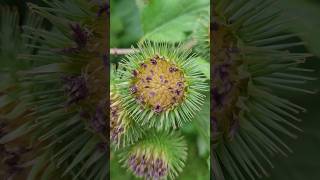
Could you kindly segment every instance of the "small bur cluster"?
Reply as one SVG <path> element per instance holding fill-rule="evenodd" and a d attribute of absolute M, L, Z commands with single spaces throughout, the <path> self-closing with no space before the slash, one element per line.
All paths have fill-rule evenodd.
<path fill-rule="evenodd" d="M 132 84 L 133 84 L 130 88 L 131 93 L 135 94 L 137 102 L 148 107 L 152 108 L 154 112 L 159 113 L 163 111 L 168 110 L 178 104 L 183 100 L 185 91 L 186 91 L 185 84 L 185 80 L 183 72 L 175 65 L 173 63 L 169 63 L 163 56 L 155 55 L 155 56 L 144 62 L 140 64 L 140 67 L 132 72 L 133 78 Z"/>
<path fill-rule="evenodd" d="M 121 111 L 120 107 L 118 105 L 114 105 L 110 107 L 110 139 L 114 142 L 118 142 L 120 137 L 124 132 L 124 127 L 122 123 L 123 122 L 119 120 Z M 111 105 L 115 103 L 112 100 L 111 99 Z"/>
<path fill-rule="evenodd" d="M 132 154 L 129 158 L 128 162 L 129 166 L 129 167 L 134 173 L 136 175 L 139 177 L 143 177 L 147 179 L 159 180 L 160 179 L 166 176 L 167 176 L 168 169 L 168 165 L 164 160 L 159 157 L 146 157 L 146 155 L 142 155 Z"/>

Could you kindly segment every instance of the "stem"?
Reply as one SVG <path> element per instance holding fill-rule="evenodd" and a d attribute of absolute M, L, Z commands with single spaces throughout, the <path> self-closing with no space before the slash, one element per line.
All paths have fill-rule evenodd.
<path fill-rule="evenodd" d="M 134 52 L 134 50 L 132 49 L 127 48 L 129 49 L 114 48 L 111 48 L 110 50 L 110 54 L 113 55 L 124 55 L 129 54 Z"/>

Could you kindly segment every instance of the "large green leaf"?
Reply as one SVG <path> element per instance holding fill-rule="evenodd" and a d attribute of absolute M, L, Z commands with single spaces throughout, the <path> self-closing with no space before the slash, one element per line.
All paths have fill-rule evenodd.
<path fill-rule="evenodd" d="M 111 20 L 110 33 L 111 33 L 110 37 L 110 41 L 111 47 L 118 47 L 116 48 L 123 47 L 130 47 L 132 43 L 136 42 L 139 38 L 140 39 L 143 34 L 140 20 L 140 16 L 138 8 L 136 5 L 134 0 L 130 1 L 126 0 L 113 0 L 110 2 L 111 6 L 111 17 L 110 15 Z"/>
<path fill-rule="evenodd" d="M 144 36 L 143 39 L 147 39 L 157 41 L 161 41 L 176 42 L 185 40 L 187 36 L 187 33 L 192 31 L 195 26 L 195 24 L 198 20 L 200 13 L 209 9 L 209 1 L 207 0 L 169 0 L 154 0 L 147 2 L 149 3 L 142 7 L 142 24 L 144 32 Z"/>

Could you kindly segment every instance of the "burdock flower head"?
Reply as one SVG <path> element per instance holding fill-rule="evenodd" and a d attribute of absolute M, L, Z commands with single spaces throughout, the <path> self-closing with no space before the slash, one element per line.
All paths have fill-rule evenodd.
<path fill-rule="evenodd" d="M 186 145 L 183 139 L 177 134 L 161 132 L 154 133 L 150 133 L 147 138 L 143 139 L 133 146 L 129 148 L 128 152 L 122 154 L 122 160 L 125 166 L 138 177 L 141 177 L 145 179 L 166 179 L 169 177 L 173 180 L 178 174 L 178 173 L 182 168 L 186 159 L 187 154 L 186 149 Z"/>
<path fill-rule="evenodd" d="M 126 110 L 123 106 L 115 87 L 111 84 L 110 99 L 110 139 L 113 145 L 115 145 L 115 148 L 121 147 L 125 146 L 134 142 L 141 137 L 142 133 L 142 129 L 138 126 L 136 124 L 128 115 Z"/>
<path fill-rule="evenodd" d="M 167 176 L 168 170 L 168 164 L 164 159 L 163 157 L 159 156 L 157 158 L 156 154 L 153 158 L 153 156 L 148 157 L 144 154 L 132 154 L 129 158 L 128 163 L 130 170 L 131 170 L 138 176 L 147 177 L 145 178 L 154 179 L 159 179 L 163 177 Z"/>
<path fill-rule="evenodd" d="M 127 55 L 121 65 L 124 68 L 120 70 L 121 78 L 118 83 L 124 105 L 129 110 L 129 115 L 143 125 L 146 124 L 151 127 L 155 127 L 169 129 L 171 126 L 175 128 L 180 126 L 185 122 L 190 121 L 195 113 L 201 108 L 198 107 L 202 104 L 204 97 L 200 92 L 206 88 L 203 77 L 197 66 L 194 57 L 189 50 L 184 50 L 180 45 L 176 46 L 163 43 L 157 43 L 145 42 L 139 45 L 135 53 Z"/>
<path fill-rule="evenodd" d="M 303 75 L 309 71 L 298 67 L 309 55 L 296 52 L 294 47 L 302 44 L 294 35 L 287 32 L 282 19 L 278 17 L 279 13 L 269 6 L 277 1 L 248 0 L 247 2 L 216 0 L 211 21 L 213 42 L 211 80 L 212 87 L 211 92 L 211 121 L 213 133 L 212 139 L 214 145 L 211 154 L 212 159 L 211 164 L 214 179 L 242 179 L 247 176 L 253 179 L 268 174 L 263 161 L 272 166 L 267 155 L 279 153 L 284 155 L 292 150 L 281 139 L 284 134 L 295 139 L 295 132 L 300 130 L 294 122 L 299 120 L 296 115 L 305 110 L 289 100 L 285 93 L 296 92 L 312 93 L 314 92 L 303 88 L 303 84 L 314 78 Z"/>
<path fill-rule="evenodd" d="M 118 104 L 116 103 L 111 99 L 110 114 L 110 139 L 113 141 L 118 142 L 120 137 L 121 136 L 123 135 L 125 126 L 123 121 L 121 121 L 122 112 Z M 114 94 L 111 94 L 111 98 L 113 95 Z"/>

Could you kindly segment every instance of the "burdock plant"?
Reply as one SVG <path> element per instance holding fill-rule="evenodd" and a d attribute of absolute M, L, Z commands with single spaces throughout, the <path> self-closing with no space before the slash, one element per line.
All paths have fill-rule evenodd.
<path fill-rule="evenodd" d="M 294 51 L 295 47 L 303 45 L 295 35 L 288 33 L 284 20 L 280 18 L 281 10 L 275 8 L 276 1 L 269 0 L 265 1 L 234 1 L 216 0 L 213 7 L 213 19 L 211 19 L 211 27 L 213 39 L 212 66 L 212 104 L 211 108 L 212 113 L 211 122 L 213 137 L 212 141 L 213 145 L 211 156 L 211 165 L 214 179 L 252 179 L 269 175 L 266 166 L 274 167 L 269 157 L 278 153 L 285 155 L 292 151 L 282 139 L 283 135 L 295 138 L 295 132 L 302 130 L 296 124 L 300 121 L 296 115 L 306 110 L 287 99 L 285 95 L 291 92 L 314 93 L 304 89 L 302 85 L 313 78 L 304 75 L 311 70 L 303 69 L 298 66 L 310 55 Z"/>
<path fill-rule="evenodd" d="M 207 86 L 203 75 L 199 69 L 194 55 L 190 54 L 190 50 L 183 50 L 180 46 L 176 46 L 164 43 L 155 43 L 145 42 L 138 46 L 136 53 L 128 55 L 121 65 L 126 69 L 118 71 L 121 77 L 119 80 L 118 85 L 121 92 L 123 101 L 131 116 L 133 118 L 142 125 L 146 125 L 150 127 L 157 127 L 161 129 L 165 129 L 176 128 L 191 120 L 196 112 L 199 111 L 205 96 L 200 92 L 206 90 Z"/>
<path fill-rule="evenodd" d="M 129 116 L 129 112 L 126 110 L 120 94 L 119 91 L 115 85 L 113 81 L 111 81 L 110 92 L 110 139 L 111 143 L 116 147 L 114 148 L 122 147 L 127 146 L 125 145 L 131 144 L 141 137 L 143 131 L 141 127 L 134 121 L 134 119 Z M 114 79 L 116 78 L 111 78 Z"/>
<path fill-rule="evenodd" d="M 125 166 L 137 176 L 142 177 L 146 179 L 160 179 L 169 178 L 174 179 L 182 169 L 185 161 L 187 157 L 187 152 L 186 143 L 182 137 L 179 134 L 171 132 L 172 133 L 164 132 L 156 132 L 148 131 L 148 136 L 140 140 L 126 152 L 122 156 L 122 160 Z"/>
<path fill-rule="evenodd" d="M 28 4 L 29 9 L 27 18 L 19 20 L 16 10 L 8 7 L 1 8 L 1 33 L 6 35 L 1 37 L 1 71 L 3 78 L 1 78 L 1 121 L 8 123 L 7 129 L 12 131 L 1 137 L 0 142 L 6 154 L 13 154 L 10 150 L 14 143 L 24 141 L 31 153 L 25 157 L 21 152 L 16 159 L 21 159 L 8 164 L 7 176 L 12 177 L 25 169 L 29 169 L 28 179 L 43 179 L 60 177 L 58 179 L 104 179 L 108 177 L 107 165 L 109 155 L 107 151 L 109 143 L 107 131 L 108 127 L 106 107 L 108 106 L 107 97 L 106 45 L 107 41 L 106 26 L 108 14 L 108 4 L 104 2 L 80 0 L 81 1 L 43 1 L 47 7 L 41 7 L 34 4 Z M 23 28 L 19 28 L 19 24 L 24 24 Z"/>
<path fill-rule="evenodd" d="M 44 6 L 29 3 L 27 17 L 19 20 L 16 10 L 12 8 L 1 8 L 1 60 L 0 105 L 1 135 L 0 139 L 1 151 L 5 156 L 6 176 L 13 177 L 23 171 L 28 174 L 28 179 L 107 179 L 109 175 L 108 169 L 109 155 L 108 148 L 112 150 L 110 157 L 120 157 L 120 163 L 132 174 L 139 178 L 148 179 L 175 179 L 183 169 L 187 160 L 188 149 L 184 134 L 186 125 L 209 123 L 209 117 L 201 118 L 197 113 L 208 113 L 203 106 L 204 101 L 210 99 L 204 94 L 208 89 L 208 76 L 202 69 L 208 70 L 208 64 L 199 63 L 201 58 L 192 52 L 194 47 L 185 46 L 186 36 L 193 31 L 193 26 L 188 25 L 187 32 L 180 32 L 178 38 L 172 40 L 156 38 L 159 34 L 146 35 L 133 52 L 124 57 L 121 63 L 112 67 L 110 94 L 106 94 L 109 84 L 107 83 L 109 59 L 107 55 L 107 31 L 109 4 L 103 1 L 74 0 L 68 1 L 54 0 L 50 1 L 42 0 Z M 190 0 L 182 2 L 191 8 L 187 11 L 180 9 L 179 3 L 170 1 L 172 10 L 180 11 L 170 16 L 181 15 L 181 20 L 196 19 L 199 12 L 207 8 L 207 0 L 194 2 Z M 27 148 L 11 149 L 21 141 L 26 143 Z M 168 5 L 157 0 L 157 5 Z M 110 95 L 110 104 L 107 100 Z"/>
<path fill-rule="evenodd" d="M 187 153 L 187 149 L 186 144 L 182 137 L 177 135 L 173 130 L 178 128 L 193 120 L 196 121 L 194 117 L 195 113 L 199 112 L 206 96 L 202 93 L 207 90 L 206 80 L 199 68 L 194 55 L 188 50 L 182 49 L 181 45 L 176 45 L 163 42 L 156 43 L 148 41 L 142 43 L 122 60 L 117 71 L 117 78 L 115 78 L 115 85 L 119 91 L 119 103 L 122 107 L 120 111 L 127 114 L 127 116 L 132 122 L 132 128 L 134 123 L 144 130 L 142 138 L 138 138 L 134 143 L 120 150 L 126 151 L 120 155 L 124 164 L 135 176 L 147 179 L 163 179 L 167 178 L 174 179 L 183 168 Z M 113 107 L 111 104 L 111 116 L 113 116 Z M 111 132 L 114 126 L 111 121 Z M 122 134 L 124 129 L 120 126 L 121 132 Z M 137 137 L 137 132 L 134 137 Z"/>
<path fill-rule="evenodd" d="M 112 148 L 111 156 L 115 167 L 119 160 L 124 168 L 118 172 L 124 172 L 126 168 L 132 177 L 142 179 L 175 179 L 183 172 L 190 155 L 187 140 L 184 136 L 188 128 L 202 135 L 206 142 L 209 141 L 209 118 L 209 108 L 205 108 L 203 104 L 209 101 L 208 70 L 210 66 L 201 52 L 194 51 L 197 46 L 189 42 L 193 38 L 197 38 L 193 33 L 200 22 L 201 17 L 207 10 L 209 1 L 188 1 L 157 1 L 152 2 L 139 2 L 141 19 L 144 30 L 144 36 L 130 49 L 123 50 L 116 48 L 111 51 L 119 60 L 114 67 L 115 75 L 112 81 L 118 96 L 118 104 L 122 106 L 121 113 L 125 113 L 128 120 L 133 124 L 132 129 L 140 129 L 142 135 L 138 137 L 136 133 L 128 134 L 124 132 L 123 136 L 136 137 L 130 142 L 125 142 L 124 146 L 117 148 Z M 193 19 L 197 24 L 194 28 L 191 24 L 187 26 L 182 22 L 187 19 Z M 209 155 L 209 144 L 202 148 L 206 151 L 203 156 L 207 159 Z M 110 178 L 117 178 L 120 174 L 114 174 Z M 169 13 L 158 11 L 165 8 Z M 186 8 L 181 8 L 184 4 Z M 133 27 L 137 28 L 138 24 Z"/>

